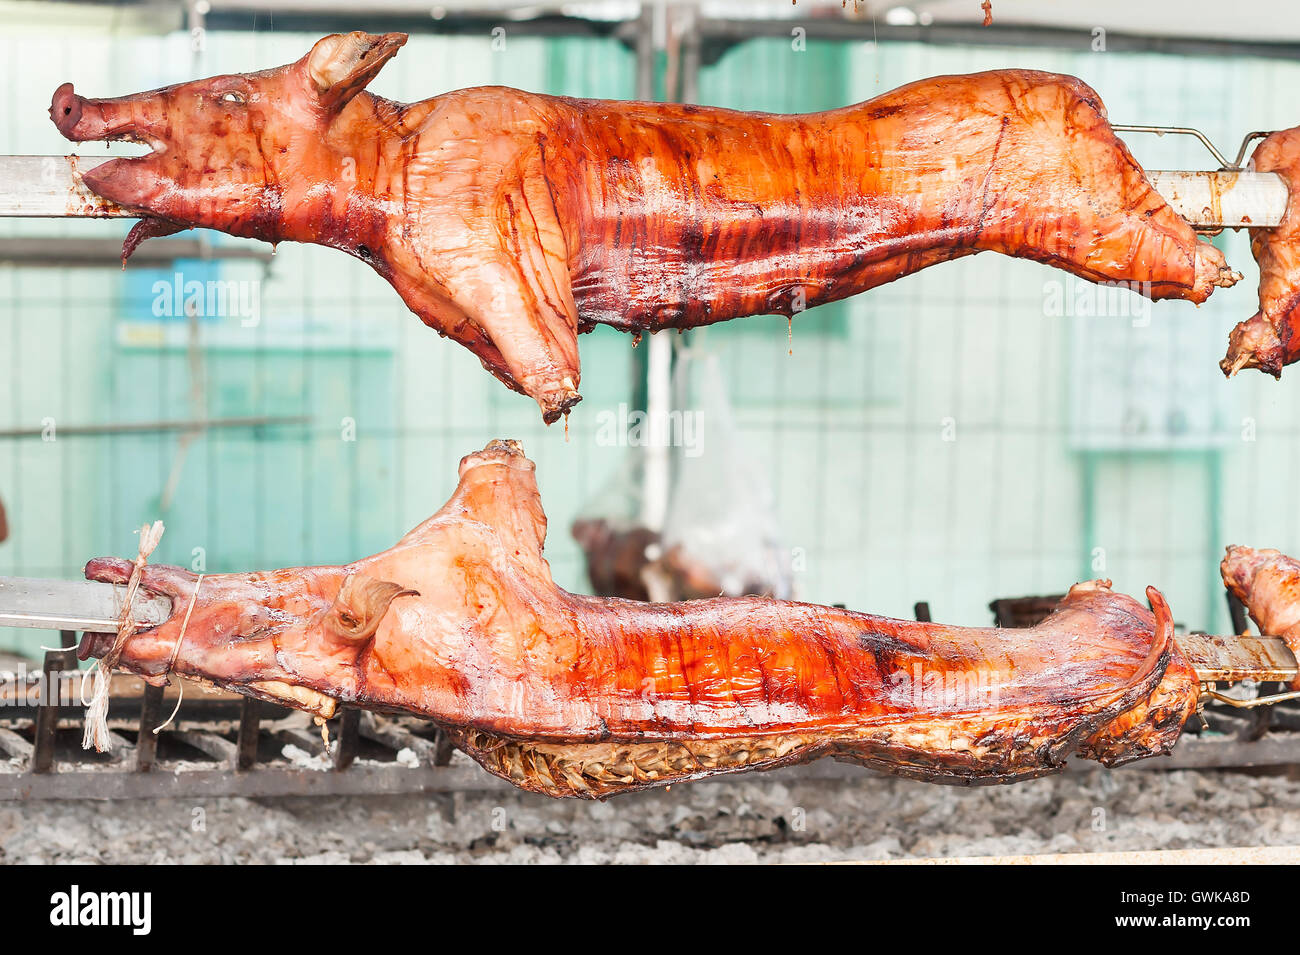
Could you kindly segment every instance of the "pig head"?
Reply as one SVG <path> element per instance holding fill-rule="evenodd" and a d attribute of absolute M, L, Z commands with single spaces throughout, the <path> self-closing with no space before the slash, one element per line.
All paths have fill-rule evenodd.
<path fill-rule="evenodd" d="M 141 585 L 146 592 L 173 598 L 173 616 L 161 625 L 132 635 L 125 643 L 117 665 L 161 686 L 174 673 L 271 701 L 284 702 L 326 718 L 333 716 L 338 699 L 355 699 L 364 681 L 359 659 L 394 600 L 417 593 L 392 582 L 373 579 L 362 572 L 339 567 L 302 568 L 262 573 L 203 576 L 173 566 L 151 565 L 144 569 Z M 85 572 L 89 579 L 125 585 L 133 568 L 131 562 L 115 558 L 90 560 Z M 105 656 L 114 642 L 113 634 L 87 634 L 78 651 L 81 658 Z"/>
<path fill-rule="evenodd" d="M 86 99 L 65 82 L 54 94 L 49 114 L 61 133 L 72 141 L 124 140 L 152 147 L 146 156 L 110 160 L 83 173 L 84 182 L 93 192 L 141 216 L 124 243 L 123 262 L 143 240 L 197 226 L 243 237 L 321 244 L 359 257 L 387 279 L 423 322 L 471 349 L 497 379 L 537 400 L 549 424 L 579 401 L 576 308 L 569 285 L 565 244 L 543 175 L 532 130 L 546 124 L 519 103 L 508 116 L 490 116 L 458 92 L 407 106 L 378 97 L 363 89 L 404 44 L 407 35 L 355 33 L 326 36 L 296 63 L 265 71 L 219 76 L 118 98 Z"/>
<path fill-rule="evenodd" d="M 328 719 L 341 701 L 374 709 L 420 713 L 450 720 L 464 707 L 465 679 L 454 659 L 469 643 L 484 642 L 480 619 L 562 619 L 561 595 L 542 556 L 545 523 L 532 465 L 514 442 L 496 442 L 462 460 L 457 491 L 438 512 L 385 551 L 349 564 L 203 576 L 172 566 L 146 564 L 140 581 L 144 592 L 172 598 L 171 616 L 160 625 L 138 631 L 126 638 L 117 665 L 159 686 L 176 674 L 266 700 L 285 703 Z M 127 583 L 134 565 L 120 558 L 95 558 L 84 569 L 88 579 L 119 584 Z M 106 656 L 113 644 L 114 634 L 86 634 L 78 651 L 81 658 Z"/>
<path fill-rule="evenodd" d="M 83 180 L 95 193 L 143 216 L 125 242 L 124 261 L 143 239 L 196 226 L 274 242 L 287 239 L 335 244 L 356 254 L 366 241 L 378 245 L 384 214 L 373 197 L 357 189 L 347 170 L 358 162 L 345 133 L 351 119 L 344 116 L 354 97 L 406 41 L 403 34 L 327 36 L 297 63 L 260 72 L 219 76 L 119 98 L 89 99 L 76 94 L 71 83 L 62 84 L 54 94 L 49 114 L 60 132 L 71 141 L 126 141 L 148 145 L 152 151 L 143 157 L 111 160 L 84 173 Z"/>

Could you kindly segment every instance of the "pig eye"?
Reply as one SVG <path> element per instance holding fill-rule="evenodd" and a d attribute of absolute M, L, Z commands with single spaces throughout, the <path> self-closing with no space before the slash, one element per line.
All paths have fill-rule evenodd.
<path fill-rule="evenodd" d="M 246 98 L 240 93 L 235 91 L 228 91 L 218 96 L 218 101 L 222 103 L 241 105 L 246 105 Z"/>

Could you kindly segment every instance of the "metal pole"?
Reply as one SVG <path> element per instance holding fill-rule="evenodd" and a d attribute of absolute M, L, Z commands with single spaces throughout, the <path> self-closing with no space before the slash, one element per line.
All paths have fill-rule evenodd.
<path fill-rule="evenodd" d="M 666 519 L 671 491 L 672 465 L 667 435 L 658 433 L 656 422 L 668 422 L 672 404 L 673 343 L 669 331 L 649 335 L 646 351 L 645 386 L 647 420 L 640 521 L 645 528 L 658 532 L 662 530 Z M 659 51 L 653 47 L 666 49 L 673 40 L 669 33 L 677 28 L 669 16 L 670 10 L 660 1 L 651 9 L 654 19 L 652 56 Z M 665 90 L 676 92 L 679 88 L 670 75 L 665 82 Z"/>
<path fill-rule="evenodd" d="M 654 100 L 655 74 L 654 17 L 653 3 L 643 3 L 637 22 L 636 45 L 636 99 L 648 102 Z"/>

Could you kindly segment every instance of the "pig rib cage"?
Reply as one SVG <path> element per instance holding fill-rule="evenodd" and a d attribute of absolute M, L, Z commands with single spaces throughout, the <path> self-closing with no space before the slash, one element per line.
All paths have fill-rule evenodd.
<path fill-rule="evenodd" d="M 447 736 L 432 723 L 418 718 L 392 718 L 345 707 L 329 722 L 330 750 L 312 727 L 292 724 L 293 709 L 227 693 L 190 693 L 173 723 L 155 732 L 166 721 L 172 699 L 163 689 L 120 677 L 109 711 L 114 748 L 104 755 L 82 750 L 79 693 L 84 671 L 77 670 L 75 631 L 63 631 L 63 649 L 47 649 L 42 670 L 28 681 L 54 690 L 35 700 L 9 691 L 0 703 L 0 799 L 98 799 L 224 796 L 322 796 L 512 790 L 454 750 Z M 1203 712 L 1201 725 L 1190 724 L 1170 756 L 1139 762 L 1125 769 L 1239 768 L 1300 765 L 1300 699 L 1248 710 L 1211 702 Z M 749 778 L 785 781 L 861 781 L 873 771 L 825 759 Z M 1056 603 L 1055 598 L 1031 597 L 990 603 L 998 626 L 1032 626 Z M 1246 611 L 1235 597 L 1227 595 L 1235 631 L 1247 630 Z M 917 620 L 931 619 L 928 602 L 914 606 Z M 1068 771 L 1099 771 L 1075 762 Z M 292 745 L 302 754 L 292 759 L 283 754 Z M 1278 688 L 1260 684 L 1260 697 Z"/>

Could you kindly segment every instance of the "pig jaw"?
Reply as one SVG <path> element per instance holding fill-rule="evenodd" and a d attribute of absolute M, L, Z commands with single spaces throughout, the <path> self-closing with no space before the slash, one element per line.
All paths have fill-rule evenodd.
<path fill-rule="evenodd" d="M 173 664 L 168 657 L 159 657 L 157 652 L 165 649 L 163 640 L 142 636 L 130 638 L 117 667 L 138 675 L 153 686 L 166 686 L 174 675 L 221 689 L 226 689 L 269 702 L 287 705 L 327 719 L 336 714 L 338 702 L 336 698 L 302 684 L 300 676 L 284 673 L 281 679 L 253 679 L 246 672 L 232 671 L 228 663 L 212 665 L 210 653 L 200 661 L 194 660 L 195 654 L 183 648 Z M 113 645 L 113 634 L 86 634 L 77 652 L 82 659 L 103 657 Z"/>
<path fill-rule="evenodd" d="M 152 152 L 139 157 L 110 160 L 82 174 L 83 180 L 92 191 L 125 207 L 142 211 L 152 211 L 151 207 L 161 205 L 163 175 L 160 160 L 166 145 L 154 132 L 158 124 L 158 99 L 152 103 L 140 97 L 103 100 L 88 100 L 76 94 L 71 83 L 64 83 L 55 91 L 49 111 L 52 120 L 63 135 L 74 142 L 93 141 L 125 141 L 149 146 Z M 124 262 L 139 243 L 149 236 L 170 234 L 180 229 L 175 223 L 155 216 L 146 216 L 133 228 L 123 250 Z"/>

